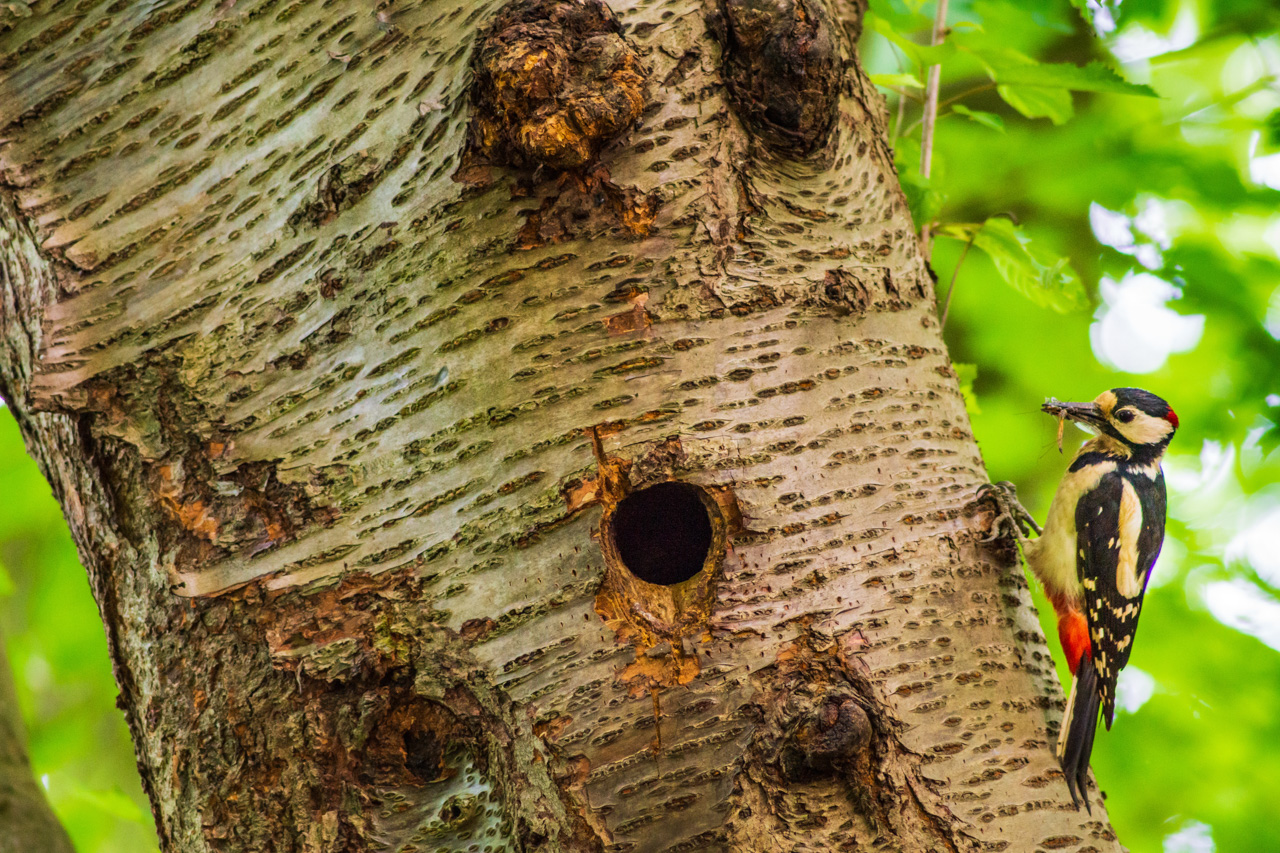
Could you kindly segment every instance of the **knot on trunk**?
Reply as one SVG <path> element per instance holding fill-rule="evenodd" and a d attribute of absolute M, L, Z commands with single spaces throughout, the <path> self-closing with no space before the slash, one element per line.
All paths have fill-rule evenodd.
<path fill-rule="evenodd" d="M 866 712 L 851 698 L 838 695 L 826 699 L 813 711 L 804 714 L 778 751 L 778 771 L 788 780 L 798 783 L 806 783 L 841 770 L 847 770 L 861 758 L 865 761 L 872 746 L 873 730 Z"/>
<path fill-rule="evenodd" d="M 798 156 L 809 154 L 824 144 L 836 119 L 842 78 L 842 63 L 827 15 L 816 0 L 720 0 L 708 23 L 723 48 L 721 72 L 736 113 L 747 127 L 773 149 Z"/>
<path fill-rule="evenodd" d="M 778 766 L 784 777 L 794 782 L 806 782 L 833 772 L 857 762 L 860 757 L 865 761 L 873 740 L 873 730 L 866 712 L 853 698 L 841 695 L 827 696 L 816 708 L 801 714 L 798 723 L 786 739 L 779 753 Z"/>
<path fill-rule="evenodd" d="M 645 103 L 646 72 L 634 47 L 623 36 L 615 15 L 600 0 L 511 0 L 480 39 L 473 62 L 473 117 L 470 129 L 470 145 L 477 153 L 494 163 L 524 168 L 543 166 L 560 170 L 582 167 L 596 160 L 602 148 L 638 120 Z"/>
<path fill-rule="evenodd" d="M 875 777 L 889 739 L 883 712 L 876 700 L 873 686 L 853 663 L 844 646 L 857 639 L 853 634 L 839 639 L 812 628 L 781 649 L 774 665 L 760 670 L 752 679 L 761 692 L 756 704 L 761 718 L 750 750 L 752 760 L 769 769 L 760 778 L 772 777 L 770 784 L 780 791 L 788 785 L 843 780 L 864 791 L 876 787 Z"/>

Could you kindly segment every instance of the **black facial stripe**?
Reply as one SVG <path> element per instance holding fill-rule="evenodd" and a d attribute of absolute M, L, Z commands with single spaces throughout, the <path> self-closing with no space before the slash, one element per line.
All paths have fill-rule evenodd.
<path fill-rule="evenodd" d="M 1069 467 L 1069 472 L 1074 472 L 1089 466 L 1109 461 L 1115 462 L 1115 457 L 1099 452 L 1088 452 L 1078 455 Z"/>
<path fill-rule="evenodd" d="M 1161 398 L 1142 389 L 1136 388 L 1117 388 L 1111 390 L 1116 398 L 1115 410 L 1128 406 L 1154 417 L 1165 418 L 1172 410 L 1168 403 Z"/>
<path fill-rule="evenodd" d="M 1130 444 L 1129 440 L 1124 437 L 1121 433 L 1108 422 L 1105 422 L 1098 425 L 1099 429 L 1106 434 L 1128 445 Z"/>

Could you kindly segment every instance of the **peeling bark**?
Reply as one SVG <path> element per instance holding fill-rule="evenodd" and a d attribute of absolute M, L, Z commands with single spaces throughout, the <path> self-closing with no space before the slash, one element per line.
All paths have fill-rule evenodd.
<path fill-rule="evenodd" d="M 814 5 L 787 7 L 798 28 L 766 23 L 764 40 L 813 67 L 840 69 L 840 85 L 801 93 L 789 149 L 778 149 L 715 66 L 720 53 L 697 2 L 603 6 L 589 2 L 383 4 L 373 11 L 317 0 L 151 5 L 91 0 L 0 23 L 0 388 L 64 508 L 102 612 L 123 704 L 166 851 L 471 849 L 569 851 L 888 849 L 1118 849 L 1098 797 L 1092 818 L 1073 809 L 1050 749 L 1063 702 L 1020 572 L 978 540 L 991 515 L 971 499 L 985 475 L 933 314 L 933 289 L 893 170 L 881 103 L 858 69 L 847 35 Z M 748 68 L 765 104 L 795 89 L 800 66 Z"/>

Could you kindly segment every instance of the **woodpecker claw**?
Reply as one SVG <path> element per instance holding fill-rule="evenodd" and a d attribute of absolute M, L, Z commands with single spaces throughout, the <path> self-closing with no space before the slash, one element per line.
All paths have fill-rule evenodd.
<path fill-rule="evenodd" d="M 990 535 L 980 540 L 984 543 L 992 543 L 1009 536 L 1024 544 L 1032 530 L 1038 536 L 1043 532 L 1030 513 L 1018 500 L 1016 488 L 1010 481 L 984 484 L 977 489 L 978 500 L 989 500 L 994 503 L 998 512 L 992 523 Z"/>

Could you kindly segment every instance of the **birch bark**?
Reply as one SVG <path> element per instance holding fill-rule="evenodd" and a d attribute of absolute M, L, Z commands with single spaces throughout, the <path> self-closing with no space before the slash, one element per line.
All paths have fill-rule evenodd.
<path fill-rule="evenodd" d="M 883 104 L 856 62 L 857 6 L 648 0 L 613 4 L 620 26 L 590 3 L 411 2 L 35 2 L 27 16 L 0 19 L 0 388 L 64 507 L 102 613 L 142 775 L 165 851 L 1120 850 L 1095 789 L 1093 815 L 1074 812 L 1051 751 L 1063 699 L 1019 569 L 977 541 L 989 516 L 970 502 L 986 478 L 934 315 L 934 292 L 885 143 Z"/>

